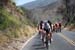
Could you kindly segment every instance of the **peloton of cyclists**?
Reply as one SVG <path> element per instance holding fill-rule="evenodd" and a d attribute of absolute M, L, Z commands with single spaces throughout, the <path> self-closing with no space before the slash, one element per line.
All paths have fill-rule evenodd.
<path fill-rule="evenodd" d="M 40 21 L 39 25 L 38 26 L 39 33 L 42 40 L 43 44 L 45 43 L 47 48 L 48 48 L 48 41 L 51 45 L 52 32 L 59 32 L 57 31 L 61 32 L 61 23 L 60 22 L 58 23 L 52 24 L 50 20 L 43 20 L 45 21 Z"/>

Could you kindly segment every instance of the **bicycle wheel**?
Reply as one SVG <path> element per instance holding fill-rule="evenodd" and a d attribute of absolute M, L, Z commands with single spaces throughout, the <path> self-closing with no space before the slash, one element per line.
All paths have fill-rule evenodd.
<path fill-rule="evenodd" d="M 47 50 L 49 46 L 48 45 L 48 35 L 46 35 L 46 43 L 45 41 L 46 45 Z"/>

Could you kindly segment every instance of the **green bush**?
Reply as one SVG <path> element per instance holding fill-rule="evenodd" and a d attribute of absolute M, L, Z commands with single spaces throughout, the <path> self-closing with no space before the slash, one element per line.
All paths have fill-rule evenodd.
<path fill-rule="evenodd" d="M 1 15 L 0 18 L 0 29 L 5 29 L 6 28 L 8 23 L 7 22 L 7 18 L 4 17 L 4 15 Z"/>
<path fill-rule="evenodd" d="M 10 14 L 6 9 L 2 8 L 0 10 L 0 30 L 5 31 L 6 36 L 11 37 L 18 38 L 19 36 L 16 30 L 14 29 L 21 29 L 19 28 L 26 25 L 35 26 L 33 24 L 28 18 L 24 17 L 23 18 L 24 20 L 17 19 L 14 15 Z M 29 36 L 27 34 L 24 35 Z M 10 30 L 10 28 L 11 28 L 11 29 Z"/>
<path fill-rule="evenodd" d="M 18 22 L 20 21 L 18 21 L 9 13 L 4 9 L 2 9 L 4 8 L 0 9 L 0 30 L 3 30 L 11 26 L 15 26 L 20 23 Z"/>

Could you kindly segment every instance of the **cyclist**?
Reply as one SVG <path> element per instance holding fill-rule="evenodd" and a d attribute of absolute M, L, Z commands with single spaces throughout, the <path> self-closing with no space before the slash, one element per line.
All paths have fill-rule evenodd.
<path fill-rule="evenodd" d="M 43 42 L 44 38 L 44 34 L 43 30 L 44 26 L 44 22 L 42 21 L 40 21 L 38 29 L 39 31 L 40 36 Z"/>
<path fill-rule="evenodd" d="M 46 31 L 45 37 L 46 41 L 45 40 L 46 46 L 48 49 L 48 43 L 49 39 L 51 44 L 51 42 L 52 32 L 51 34 L 52 30 L 51 23 L 48 19 L 48 21 L 45 21 L 44 24 L 44 31 Z"/>

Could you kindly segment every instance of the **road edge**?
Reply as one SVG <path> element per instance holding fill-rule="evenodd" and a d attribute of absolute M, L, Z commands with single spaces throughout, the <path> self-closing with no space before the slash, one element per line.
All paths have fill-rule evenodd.
<path fill-rule="evenodd" d="M 36 37 L 38 33 L 36 33 L 36 34 L 29 38 L 24 44 L 20 50 L 24 50 L 23 49 L 28 43 L 30 41 L 35 37 Z"/>

